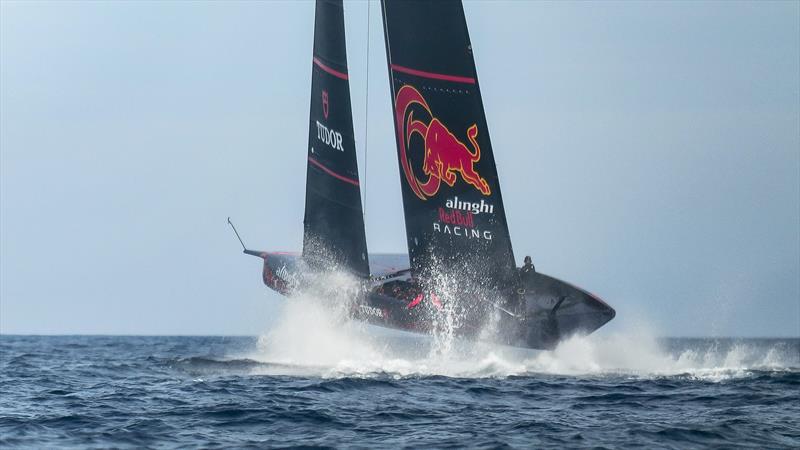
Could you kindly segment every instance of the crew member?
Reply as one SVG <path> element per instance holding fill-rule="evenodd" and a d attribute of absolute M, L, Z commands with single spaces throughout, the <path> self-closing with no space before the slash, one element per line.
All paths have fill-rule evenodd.
<path fill-rule="evenodd" d="M 524 273 L 535 272 L 535 268 L 532 262 L 532 260 L 530 256 L 525 256 L 524 260 L 524 264 L 521 269 L 521 272 Z"/>

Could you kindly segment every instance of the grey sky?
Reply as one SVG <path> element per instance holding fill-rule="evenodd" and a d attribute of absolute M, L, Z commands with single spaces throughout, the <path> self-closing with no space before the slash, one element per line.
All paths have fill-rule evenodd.
<path fill-rule="evenodd" d="M 0 331 L 7 333 L 253 334 L 264 331 L 283 299 L 261 285 L 259 260 L 242 255 L 224 220 L 232 215 L 249 246 L 261 249 L 299 249 L 301 240 L 313 22 L 313 2 L 4 2 L 0 3 Z M 532 254 L 538 270 L 572 281 L 607 299 L 619 313 L 604 333 L 647 322 L 661 335 L 800 335 L 800 2 L 626 2 L 620 3 L 466 2 L 465 7 L 516 255 Z M 370 6 L 369 105 L 366 223 L 370 251 L 406 251 L 379 4 Z M 356 136 L 363 152 L 365 125 L 367 2 L 346 2 L 347 35 Z"/>

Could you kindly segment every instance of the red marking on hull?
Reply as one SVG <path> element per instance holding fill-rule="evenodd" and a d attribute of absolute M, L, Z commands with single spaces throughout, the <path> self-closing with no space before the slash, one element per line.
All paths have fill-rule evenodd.
<path fill-rule="evenodd" d="M 438 296 L 434 293 L 431 293 L 431 302 L 440 310 L 442 309 L 442 305 L 441 301 Z"/>
<path fill-rule="evenodd" d="M 423 294 L 420 294 L 414 298 L 407 306 L 408 309 L 411 309 L 415 307 L 420 303 L 423 298 Z"/>

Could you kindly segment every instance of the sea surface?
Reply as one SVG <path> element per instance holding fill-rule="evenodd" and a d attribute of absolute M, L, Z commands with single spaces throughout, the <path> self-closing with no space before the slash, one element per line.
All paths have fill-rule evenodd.
<path fill-rule="evenodd" d="M 658 339 L 642 334 L 603 334 L 569 339 L 550 353 L 389 332 L 350 322 L 325 323 L 321 313 L 299 309 L 287 312 L 287 318 L 259 337 L 0 336 L 0 448 L 168 448 L 177 447 L 230 448 L 312 446 L 376 448 L 519 447 L 599 447 L 690 448 L 705 447 L 800 448 L 800 339 Z"/>

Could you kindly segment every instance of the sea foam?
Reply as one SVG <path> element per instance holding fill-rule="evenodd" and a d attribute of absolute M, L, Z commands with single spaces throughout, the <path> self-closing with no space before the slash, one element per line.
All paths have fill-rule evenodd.
<path fill-rule="evenodd" d="M 642 324 L 628 332 L 606 333 L 602 332 L 587 336 L 574 336 L 563 341 L 552 351 L 538 351 L 459 339 L 450 333 L 438 333 L 430 337 L 384 329 L 346 319 L 347 302 L 304 295 L 288 299 L 281 307 L 273 326 L 259 338 L 255 350 L 243 356 L 265 364 L 255 370 L 272 375 L 278 367 L 281 374 L 329 377 L 366 377 L 378 374 L 390 374 L 397 377 L 440 376 L 463 378 L 502 377 L 538 374 L 576 376 L 594 376 L 617 375 L 636 377 L 678 376 L 713 381 L 749 376 L 755 371 L 793 370 L 800 367 L 800 357 L 792 346 L 783 341 L 716 339 L 660 339 L 650 332 L 651 327 Z"/>

